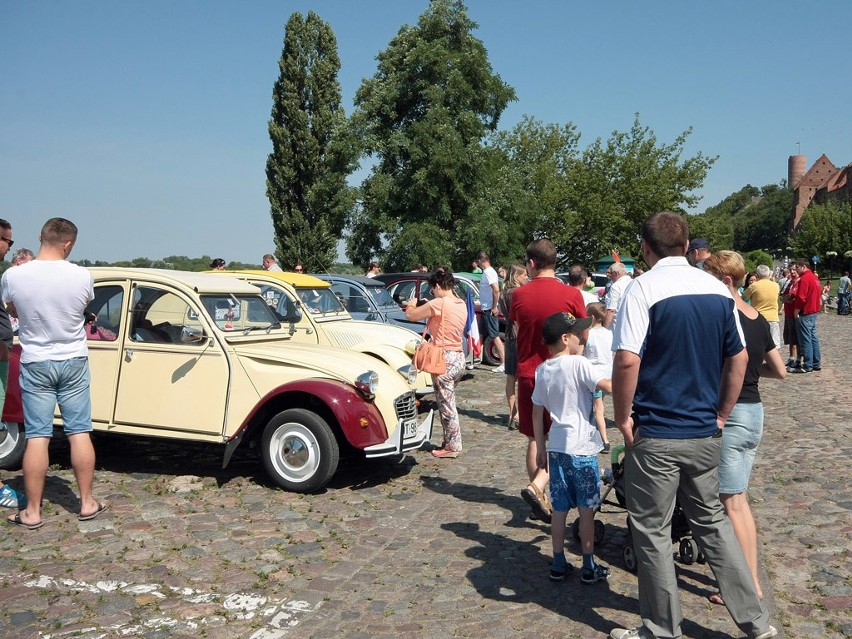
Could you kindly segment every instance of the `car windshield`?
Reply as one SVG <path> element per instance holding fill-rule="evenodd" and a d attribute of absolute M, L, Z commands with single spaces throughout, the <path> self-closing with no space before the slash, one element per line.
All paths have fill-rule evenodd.
<path fill-rule="evenodd" d="M 254 295 L 210 294 L 201 296 L 204 306 L 211 318 L 220 329 L 226 332 L 246 332 L 279 328 L 281 323 L 262 297 Z"/>
<path fill-rule="evenodd" d="M 345 309 L 342 305 L 337 297 L 330 288 L 299 288 L 297 293 L 304 308 L 314 315 L 320 315 L 342 313 L 346 313 Z"/>
<path fill-rule="evenodd" d="M 397 305 L 392 298 L 388 291 L 384 287 L 376 286 L 368 286 L 366 289 L 378 307 L 382 308 L 386 307 L 395 308 Z"/>

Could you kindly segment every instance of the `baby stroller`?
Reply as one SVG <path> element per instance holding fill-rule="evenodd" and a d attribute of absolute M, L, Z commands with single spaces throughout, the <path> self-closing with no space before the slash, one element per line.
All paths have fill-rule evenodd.
<path fill-rule="evenodd" d="M 671 527 L 671 542 L 679 544 L 678 553 L 679 559 L 683 564 L 690 565 L 696 562 L 704 563 L 704 556 L 693 537 L 685 513 L 677 502 L 672 514 Z M 617 502 L 622 508 L 626 508 L 626 504 L 624 488 L 624 469 L 623 460 L 625 452 L 625 447 L 621 445 L 614 448 L 612 452 L 612 487 L 615 491 Z M 631 572 L 637 572 L 637 561 L 633 545 L 631 523 L 628 515 L 627 520 L 628 533 L 622 549 L 622 558 L 626 569 Z M 603 496 L 609 494 L 608 489 Z"/>

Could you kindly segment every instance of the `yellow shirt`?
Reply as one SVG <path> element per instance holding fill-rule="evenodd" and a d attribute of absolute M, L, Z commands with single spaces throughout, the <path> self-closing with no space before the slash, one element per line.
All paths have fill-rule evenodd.
<path fill-rule="evenodd" d="M 749 300 L 750 304 L 769 322 L 779 322 L 779 298 L 780 288 L 777 283 L 768 278 L 757 280 L 743 292 L 743 297 Z"/>

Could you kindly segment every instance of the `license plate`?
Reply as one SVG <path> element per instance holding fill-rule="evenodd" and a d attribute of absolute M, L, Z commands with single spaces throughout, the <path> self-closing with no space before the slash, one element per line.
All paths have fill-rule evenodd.
<path fill-rule="evenodd" d="M 417 424 L 416 420 L 404 422 L 404 438 L 409 438 L 417 436 Z"/>

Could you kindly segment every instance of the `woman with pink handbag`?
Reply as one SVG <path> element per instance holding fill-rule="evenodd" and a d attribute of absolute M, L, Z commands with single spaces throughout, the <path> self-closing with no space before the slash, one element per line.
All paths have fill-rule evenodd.
<path fill-rule="evenodd" d="M 463 448 L 455 396 L 455 385 L 461 378 L 465 369 L 464 355 L 462 349 L 463 332 L 467 317 L 466 303 L 455 295 L 454 288 L 456 281 L 449 268 L 441 267 L 428 278 L 434 298 L 417 307 L 415 300 L 410 300 L 405 310 L 406 318 L 414 321 L 427 319 L 427 330 L 431 336 L 430 346 L 442 349 L 446 368 L 443 373 L 432 372 L 432 380 L 443 430 L 443 442 L 441 447 L 432 451 L 433 456 L 439 458 L 456 458 Z M 415 361 L 431 362 L 427 366 L 440 371 L 439 357 L 428 356 L 424 353 L 419 356 L 415 353 Z"/>

